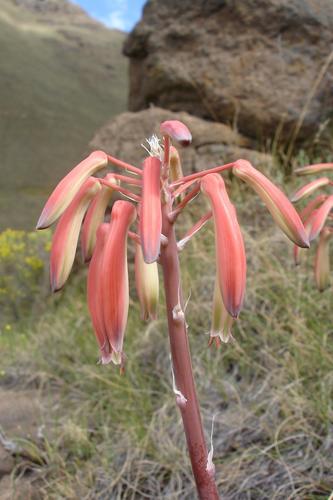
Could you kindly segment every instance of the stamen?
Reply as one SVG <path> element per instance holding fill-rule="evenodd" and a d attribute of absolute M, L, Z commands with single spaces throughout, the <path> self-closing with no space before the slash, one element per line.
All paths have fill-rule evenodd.
<path fill-rule="evenodd" d="M 164 151 L 159 139 L 156 134 L 153 134 L 150 138 L 146 139 L 147 144 L 148 142 L 148 146 L 147 148 L 144 144 L 140 144 L 146 151 L 149 155 L 153 157 L 157 157 L 161 162 L 163 159 Z"/>

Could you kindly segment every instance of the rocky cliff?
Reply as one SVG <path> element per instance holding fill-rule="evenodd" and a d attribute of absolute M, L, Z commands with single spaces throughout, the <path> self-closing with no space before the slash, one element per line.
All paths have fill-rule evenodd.
<path fill-rule="evenodd" d="M 333 0 L 217 0 L 149 0 L 144 9 L 143 18 L 130 35 L 125 44 L 124 52 L 130 59 L 130 87 L 129 108 L 134 111 L 147 108 L 151 103 L 172 110 L 185 110 L 195 115 L 217 121 L 236 124 L 240 131 L 251 137 L 263 137 L 272 136 L 278 132 L 286 137 L 301 124 L 300 137 L 313 133 L 329 118 L 333 116 Z"/>

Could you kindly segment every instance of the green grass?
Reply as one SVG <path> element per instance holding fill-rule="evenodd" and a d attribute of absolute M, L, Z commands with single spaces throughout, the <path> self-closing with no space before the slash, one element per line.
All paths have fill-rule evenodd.
<path fill-rule="evenodd" d="M 187 317 L 194 368 L 207 438 L 210 432 L 212 417 L 216 414 L 214 437 L 214 459 L 219 490 L 225 498 L 325 499 L 333 488 L 331 438 L 333 381 L 332 306 L 331 289 L 321 295 L 315 290 L 310 261 L 297 270 L 293 266 L 290 242 L 278 231 L 253 194 L 233 188 L 238 198 L 239 215 L 244 229 L 248 264 L 247 294 L 244 308 L 234 330 L 235 341 L 216 349 L 207 347 L 215 267 L 212 224 L 207 225 L 181 254 L 185 296 L 191 295 L 187 311 Z M 38 387 L 45 410 L 45 441 L 39 446 L 46 465 L 33 465 L 41 494 L 50 499 L 99 498 L 168 498 L 193 499 L 195 494 L 180 418 L 173 397 L 165 312 L 161 302 L 158 320 L 150 324 L 141 323 L 133 285 L 133 267 L 131 263 L 131 304 L 125 346 L 127 356 L 126 373 L 122 376 L 115 367 L 96 365 L 97 349 L 85 302 L 85 270 L 73 275 L 63 293 L 50 297 L 38 320 L 34 316 L 30 325 L 16 326 L 10 331 L 3 331 L 0 337 L 4 373 L 2 381 L 16 379 L 18 386 L 24 386 L 26 380 Z M 191 216 L 183 214 L 182 223 L 188 226 Z M 192 207 L 192 217 L 198 210 Z"/>
<path fill-rule="evenodd" d="M 2 181 L 0 191 L 0 230 L 7 227 L 22 228 L 32 228 L 51 187 L 87 153 L 87 145 L 96 131 L 105 121 L 126 109 L 127 89 L 127 62 L 121 52 L 124 33 L 108 30 L 102 27 L 94 29 L 86 26 L 66 24 L 60 28 L 49 23 L 38 21 L 34 15 L 23 8 L 14 7 L 10 2 L 6 1 L 1 4 L 0 27 L 0 56 L 1 68 L 0 91 L 0 140 Z M 53 19 L 56 23 L 56 12 Z"/>

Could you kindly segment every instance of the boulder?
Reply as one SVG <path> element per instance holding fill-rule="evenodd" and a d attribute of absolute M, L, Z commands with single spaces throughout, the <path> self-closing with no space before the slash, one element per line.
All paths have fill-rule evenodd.
<path fill-rule="evenodd" d="M 300 139 L 316 132 L 333 114 L 333 0 L 181 0 L 149 0 L 145 6 L 142 18 L 125 42 L 124 52 L 130 59 L 130 83 L 129 108 L 133 111 L 145 109 L 152 104 L 175 111 L 184 110 L 197 116 L 229 124 L 236 124 L 239 131 L 250 137 L 272 137 L 277 133 L 286 139 L 301 124 Z"/>
<path fill-rule="evenodd" d="M 272 156 L 249 149 L 250 144 L 248 139 L 226 125 L 201 119 L 184 112 L 175 113 L 161 108 L 153 107 L 137 112 L 125 112 L 112 119 L 96 133 L 90 144 L 92 149 L 101 149 L 129 163 L 140 166 L 147 154 L 142 146 L 150 136 L 154 133 L 159 135 L 159 126 L 162 121 L 177 119 L 183 121 L 191 131 L 193 138 L 192 146 L 180 149 L 184 172 L 188 173 L 232 161 L 241 158 L 247 159 L 258 167 L 265 167 L 272 164 Z"/>

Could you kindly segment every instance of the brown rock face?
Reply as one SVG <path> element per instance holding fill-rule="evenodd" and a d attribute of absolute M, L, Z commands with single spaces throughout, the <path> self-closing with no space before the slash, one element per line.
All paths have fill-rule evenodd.
<path fill-rule="evenodd" d="M 185 123 L 191 131 L 193 138 L 192 146 L 180 149 L 184 173 L 189 174 L 190 172 L 212 167 L 241 158 L 247 159 L 260 169 L 272 163 L 271 156 L 247 148 L 248 140 L 224 124 L 211 122 L 192 116 L 185 112 L 175 113 L 159 108 L 151 108 L 138 112 L 128 112 L 118 115 L 99 130 L 91 142 L 91 147 L 95 149 L 101 149 L 123 160 L 140 167 L 142 161 L 148 155 L 140 144 L 147 144 L 144 139 L 149 137 L 154 133 L 159 135 L 159 126 L 162 121 L 177 119 Z"/>
<path fill-rule="evenodd" d="M 305 111 L 300 137 L 317 131 L 320 124 L 333 116 L 333 53 L 330 65 L 328 57 L 333 50 L 333 0 L 150 0 L 145 7 L 142 20 L 128 37 L 124 47 L 125 54 L 130 57 L 130 87 L 129 106 L 132 111 L 147 108 L 151 103 L 174 111 L 185 110 L 198 116 L 226 123 L 236 123 L 239 130 L 250 137 L 262 137 L 273 135 L 280 126 L 285 137 L 295 128 L 301 113 Z M 326 62 L 328 67 L 320 79 L 315 81 Z"/>

